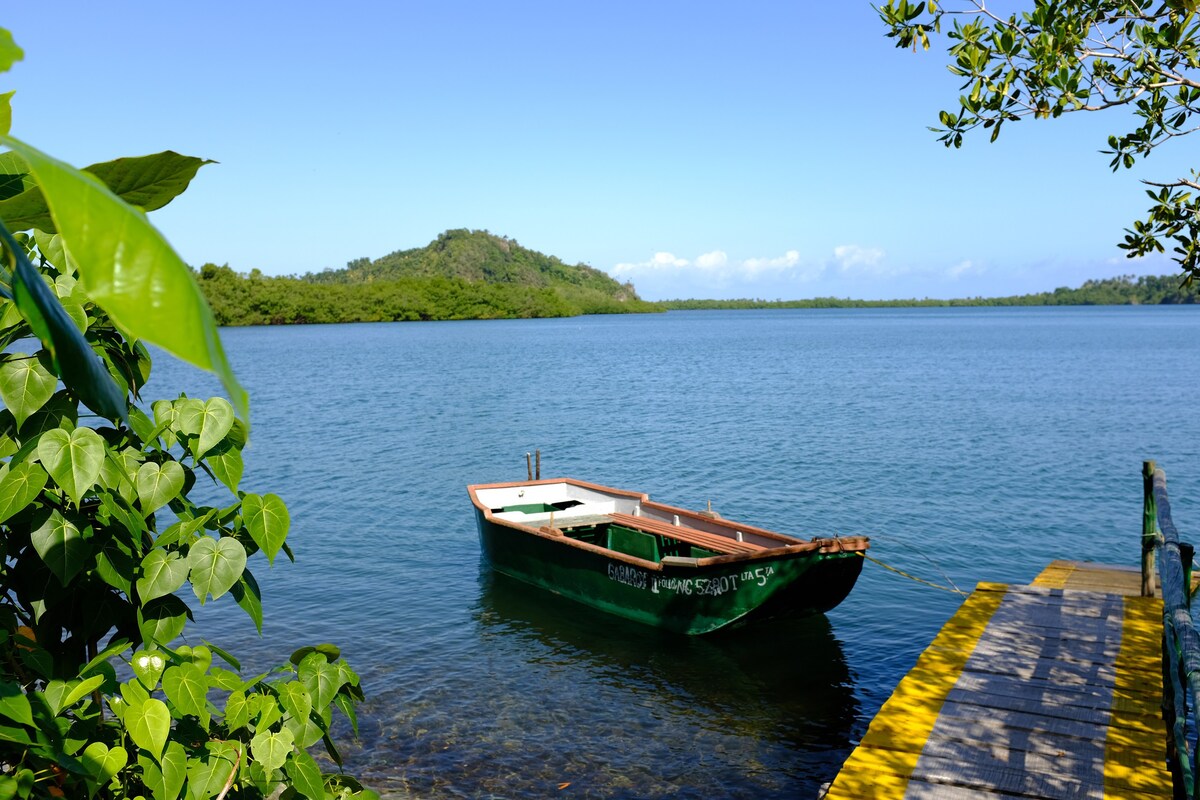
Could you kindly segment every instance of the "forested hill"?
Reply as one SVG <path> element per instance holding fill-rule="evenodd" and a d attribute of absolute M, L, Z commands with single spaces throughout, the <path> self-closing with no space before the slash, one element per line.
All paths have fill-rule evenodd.
<path fill-rule="evenodd" d="M 631 283 L 622 284 L 588 265 L 567 265 L 559 259 L 520 246 L 516 241 L 486 232 L 461 229 L 444 232 L 426 247 L 397 251 L 373 261 L 364 257 L 351 262 L 345 268 L 300 276 L 268 277 L 255 270 L 246 276 L 208 263 L 197 275 L 219 324 L 229 325 L 554 317 L 594 314 L 662 311 L 658 305 L 641 301 Z"/>

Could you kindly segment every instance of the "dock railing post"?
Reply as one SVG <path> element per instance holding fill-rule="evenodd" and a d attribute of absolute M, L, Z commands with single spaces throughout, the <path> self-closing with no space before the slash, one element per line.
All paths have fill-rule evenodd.
<path fill-rule="evenodd" d="M 1154 460 L 1143 461 L 1144 497 L 1144 507 L 1142 537 L 1141 570 L 1142 583 L 1141 592 L 1142 597 L 1154 597 L 1156 592 L 1155 543 L 1158 530 L 1157 521 L 1157 512 L 1153 484 L 1156 465 Z"/>

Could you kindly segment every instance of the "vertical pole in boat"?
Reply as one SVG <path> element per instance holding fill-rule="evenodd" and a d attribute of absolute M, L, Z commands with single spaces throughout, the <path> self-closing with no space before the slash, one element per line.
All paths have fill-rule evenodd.
<path fill-rule="evenodd" d="M 541 462 L 540 449 L 535 450 L 536 466 L 536 477 L 539 481 L 541 478 Z"/>
<path fill-rule="evenodd" d="M 1153 483 L 1156 466 L 1154 460 L 1143 461 L 1144 503 L 1141 568 L 1142 574 L 1141 596 L 1152 598 L 1155 594 L 1155 544 L 1157 532 L 1157 515 L 1156 504 L 1153 492 Z"/>
<path fill-rule="evenodd" d="M 531 459 L 531 453 L 527 452 L 526 455 L 528 480 L 533 480 L 533 469 Z"/>

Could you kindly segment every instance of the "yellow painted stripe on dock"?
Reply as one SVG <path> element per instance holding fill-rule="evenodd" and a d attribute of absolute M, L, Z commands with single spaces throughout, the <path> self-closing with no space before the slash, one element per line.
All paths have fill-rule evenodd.
<path fill-rule="evenodd" d="M 1106 798 L 1120 798 L 1130 787 L 1141 792 L 1169 797 L 1172 792 L 1172 779 L 1165 762 L 1165 730 L 1161 718 L 1161 668 L 1162 602 L 1153 598 L 1125 597 L 1121 645 L 1116 662 L 1115 693 L 1125 701 L 1114 704 L 1105 744 L 1105 764 L 1104 785 Z M 1147 725 L 1145 721 L 1156 719 L 1158 724 Z"/>
<path fill-rule="evenodd" d="M 1051 588 L 1064 588 L 1077 567 L 1073 563 L 1064 561 L 1055 561 L 1045 568 L 1034 580 L 1031 584 Z"/>
<path fill-rule="evenodd" d="M 871 723 L 865 736 L 847 760 L 826 795 L 827 800 L 849 800 L 866 797 L 888 800 L 903 798 L 922 749 L 913 745 L 927 740 L 937 720 L 947 694 L 957 681 L 976 644 L 1004 597 L 1006 588 L 1003 584 L 980 584 L 941 631 L 918 660 L 917 667 L 905 677 Z"/>

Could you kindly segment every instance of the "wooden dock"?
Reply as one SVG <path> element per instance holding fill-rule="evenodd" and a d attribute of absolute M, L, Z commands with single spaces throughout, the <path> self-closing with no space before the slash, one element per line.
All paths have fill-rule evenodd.
<path fill-rule="evenodd" d="M 1162 649 L 1163 605 L 1160 599 L 1141 597 L 1141 570 L 1057 560 L 1026 587 L 982 582 L 948 622 L 886 702 L 828 790 L 828 800 L 903 798 L 1004 800 L 1022 798 L 1171 798 L 1172 778 L 1165 761 L 1168 733 L 1163 717 Z"/>

